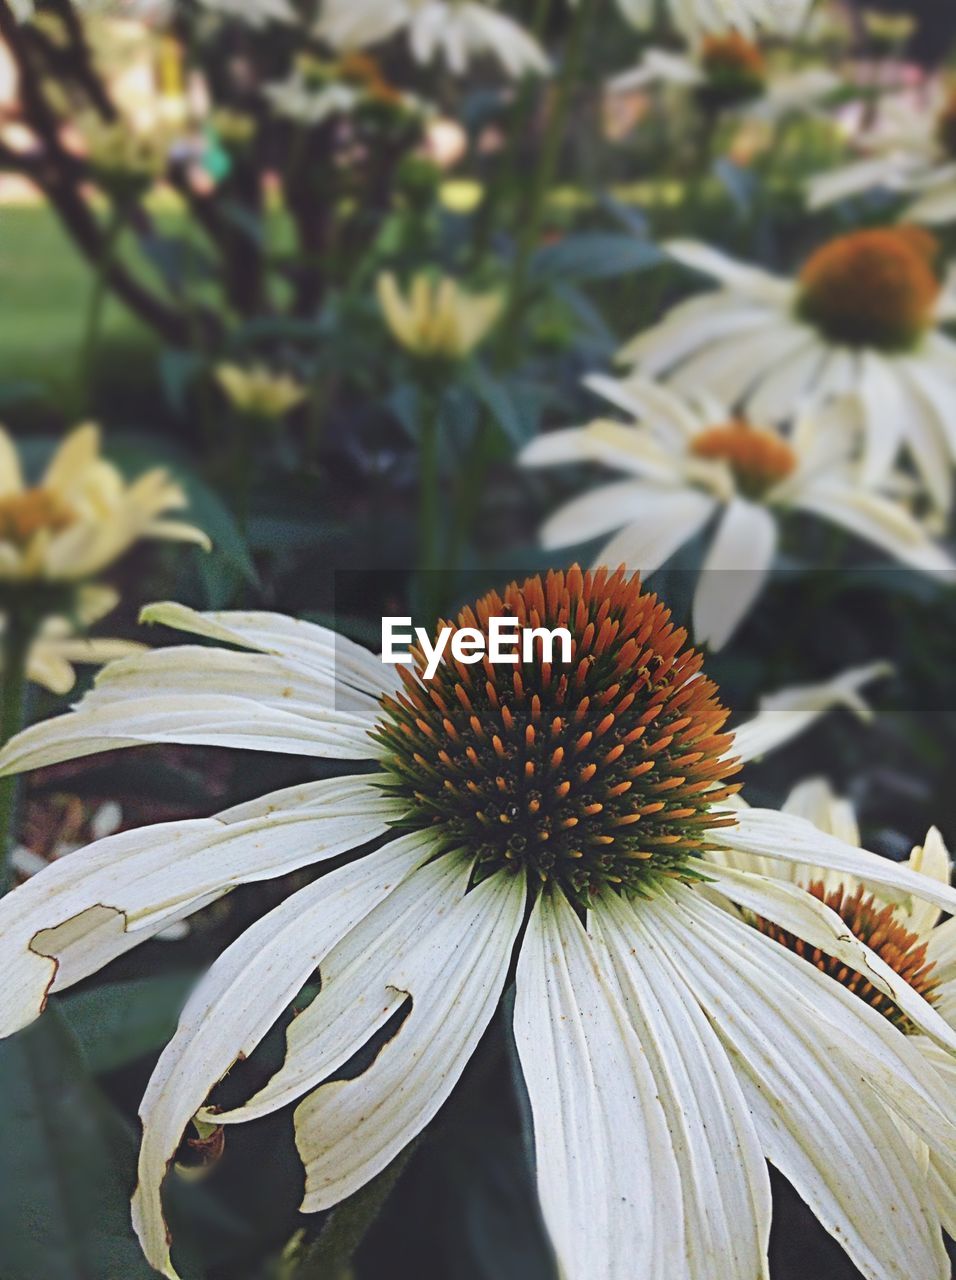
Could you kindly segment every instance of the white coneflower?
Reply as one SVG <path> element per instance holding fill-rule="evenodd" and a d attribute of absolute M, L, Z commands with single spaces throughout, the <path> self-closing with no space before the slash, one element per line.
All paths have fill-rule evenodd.
<path fill-rule="evenodd" d="M 575 545 L 619 530 L 597 555 L 598 563 L 623 563 L 647 577 L 707 526 L 714 526 L 692 605 L 694 641 L 716 648 L 725 643 L 756 600 L 771 569 L 777 548 L 780 522 L 789 512 L 803 512 L 840 526 L 914 568 L 929 572 L 952 571 L 956 565 L 895 496 L 862 486 L 859 474 L 859 407 L 852 398 L 801 415 L 789 434 L 749 422 L 707 394 L 686 395 L 638 375 L 619 381 L 596 374 L 585 380 L 588 387 L 636 420 L 630 425 L 608 420 L 543 434 L 526 446 L 519 460 L 529 467 L 594 461 L 626 474 L 628 479 L 599 485 L 560 507 L 543 525 L 539 537 L 547 548 Z"/>
<path fill-rule="evenodd" d="M 638 335 L 621 353 L 622 360 L 650 378 L 663 374 L 684 392 L 705 387 L 753 421 L 775 423 L 791 417 L 795 403 L 814 404 L 839 393 L 858 392 L 865 411 L 864 481 L 875 484 L 884 478 L 903 445 L 908 449 L 930 494 L 942 509 L 951 505 L 952 461 L 956 451 L 956 346 L 940 327 L 956 314 L 956 281 L 936 275 L 937 244 L 931 235 L 920 228 L 899 226 L 850 232 L 823 245 L 810 256 L 795 279 L 781 278 L 697 242 L 673 241 L 667 247 L 675 259 L 718 280 L 721 289 L 678 305 L 658 324 Z"/>
<path fill-rule="evenodd" d="M 807 18 L 811 0 L 617 0 L 617 6 L 624 19 L 640 29 L 647 29 L 654 25 L 662 8 L 670 17 L 676 27 L 687 36 L 694 37 L 703 32 L 725 32 L 732 27 L 752 35 L 758 27 L 793 33 Z M 576 4 L 583 0 L 571 0 Z"/>
<path fill-rule="evenodd" d="M 808 865 L 774 863 L 768 860 L 723 851 L 712 855 L 724 868 L 758 872 L 811 893 L 841 918 L 849 930 L 872 949 L 932 1005 L 951 1026 L 956 1025 L 956 917 L 941 923 L 942 912 L 933 904 L 910 897 L 887 899 L 878 888 L 847 874 Z M 789 930 L 750 913 L 747 919 L 763 932 L 839 982 L 907 1035 L 925 1059 L 927 1086 L 938 1095 L 941 1107 L 952 1115 L 956 1104 L 956 1061 L 910 1022 L 904 1011 L 862 970 L 840 963 L 818 948 L 808 947 Z M 860 835 L 852 805 L 835 794 L 825 779 L 811 778 L 795 787 L 783 805 L 783 811 L 807 819 L 825 833 L 859 845 Z M 951 1237 L 956 1231 L 956 1165 L 917 1142 L 914 1146 L 921 1162 L 929 1166 L 929 1190 L 942 1227 Z M 948 886 L 952 864 L 939 830 L 930 827 L 923 844 L 914 848 L 904 866 Z"/>
<path fill-rule="evenodd" d="M 612 77 L 608 85 L 610 93 L 626 93 L 655 86 L 666 86 L 695 92 L 706 110 L 726 110 L 771 121 L 794 112 L 805 112 L 818 105 L 841 85 L 840 77 L 826 68 L 813 67 L 796 70 L 780 70 L 767 61 L 761 48 L 738 32 L 707 36 L 688 53 L 676 53 L 669 49 L 652 47 L 645 50 L 637 67 Z"/>
<path fill-rule="evenodd" d="M 536 40 L 513 19 L 480 0 L 324 0 L 317 33 L 336 49 L 353 50 L 376 44 L 406 30 L 413 57 L 420 63 L 429 64 L 439 58 L 455 73 L 464 73 L 475 58 L 492 57 L 510 77 L 519 78 L 528 73 L 545 74 L 551 69 L 548 58 Z"/>
<path fill-rule="evenodd" d="M 902 216 L 909 221 L 929 225 L 944 225 L 956 220 L 956 92 L 937 84 L 928 95 L 911 93 L 881 100 L 874 123 L 854 141 L 864 158 L 813 176 L 806 185 L 809 208 L 819 209 L 878 188 L 909 198 Z"/>
<path fill-rule="evenodd" d="M 945 1280 L 949 1262 L 909 1142 L 909 1130 L 952 1157 L 956 1133 L 923 1081 L 923 1060 L 908 1038 L 844 989 L 729 912 L 742 890 L 703 882 L 706 852 L 720 847 L 821 864 L 954 908 L 956 894 L 932 880 L 857 849 L 788 814 L 730 808 L 738 762 L 717 690 L 659 600 L 622 572 L 586 574 L 575 568 L 487 595 L 457 621 L 488 636 L 493 616 L 571 632 L 571 661 L 446 662 L 426 681 L 422 653 L 398 678 L 374 656 L 324 629 L 271 614 L 199 615 L 176 605 L 155 606 L 149 616 L 219 643 L 166 649 L 113 665 L 73 713 L 27 730 L 3 750 L 4 772 L 143 742 L 206 743 L 361 761 L 363 772 L 288 789 L 214 816 L 115 835 L 54 864 L 0 902 L 0 1026 L 8 1033 L 36 1017 L 48 997 L 242 882 L 258 881 L 385 841 L 293 894 L 226 949 L 194 992 L 146 1090 L 134 1223 L 151 1264 L 174 1277 L 160 1195 L 167 1168 L 190 1121 L 230 1126 L 295 1102 L 296 1141 L 306 1169 L 305 1211 L 334 1206 L 384 1169 L 446 1101 L 490 1021 L 516 960 L 515 1038 L 533 1115 L 539 1197 L 562 1274 L 573 1280 L 750 1280 L 767 1274 L 770 1197 L 765 1155 L 780 1165 L 829 1228 L 876 1280 Z M 797 930 L 845 962 L 863 966 L 913 1023 L 951 1050 L 956 1037 L 936 1011 L 818 900 L 750 874 L 744 888 L 766 919 Z M 318 966 L 321 991 L 288 1027 L 284 1063 L 253 1098 L 225 1113 L 208 1104 L 214 1084 L 257 1044 Z M 366 1067 L 348 1079 L 330 1079 L 400 1011 L 407 1015 Z M 847 1142 L 867 1160 L 843 1160 Z"/>

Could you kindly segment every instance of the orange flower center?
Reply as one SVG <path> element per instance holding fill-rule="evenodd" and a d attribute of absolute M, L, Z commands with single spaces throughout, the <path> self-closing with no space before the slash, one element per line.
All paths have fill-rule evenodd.
<path fill-rule="evenodd" d="M 377 60 L 365 53 L 354 51 L 345 54 L 338 64 L 339 73 L 342 79 L 363 89 L 375 100 L 390 105 L 394 105 L 401 102 L 403 94 L 386 79 Z"/>
<path fill-rule="evenodd" d="M 701 48 L 700 61 L 708 82 L 702 92 L 702 97 L 718 106 L 746 100 L 759 95 L 766 84 L 766 63 L 760 48 L 737 33 L 706 38 Z"/>
<path fill-rule="evenodd" d="M 740 766 L 726 757 L 734 739 L 722 730 L 728 715 L 712 682 L 699 674 L 703 657 L 686 644 L 686 632 L 671 623 L 669 609 L 622 570 L 583 572 L 577 567 L 511 584 L 503 594 L 491 593 L 461 612 L 453 629 L 471 628 L 488 637 L 491 617 L 515 618 L 520 627 L 567 628 L 572 638 L 570 661 L 564 662 L 558 645 L 548 661 L 536 642 L 533 660 L 465 664 L 448 655 L 432 680 L 424 680 L 422 654 L 401 670 L 405 692 L 383 700 L 378 735 L 389 780 L 385 787 L 403 799 L 409 827 L 432 830 L 443 847 L 474 850 L 479 877 L 505 868 L 527 875 L 531 887 L 556 882 L 581 905 L 602 887 L 639 889 L 659 875 L 684 876 L 709 846 L 708 830 L 735 822 L 733 815 L 713 808 L 738 788 L 724 783 Z"/>
<path fill-rule="evenodd" d="M 806 886 L 809 892 L 836 912 L 854 935 L 868 946 L 918 993 L 931 1002 L 935 999 L 938 980 L 932 963 L 926 961 L 927 943 L 903 926 L 896 916 L 894 906 L 881 904 L 861 887 L 852 892 L 842 886 L 827 894 L 821 881 Z M 898 1006 L 865 976 L 764 919 L 754 921 L 759 929 L 834 978 L 905 1032 L 913 1030 L 909 1020 Z"/>
<path fill-rule="evenodd" d="M 935 238 L 920 227 L 907 226 L 851 232 L 824 245 L 807 260 L 800 275 L 801 292 L 798 309 L 802 317 L 815 325 L 831 341 L 852 346 L 867 346 L 887 350 L 904 350 L 912 346 L 931 325 L 940 288 L 934 265 L 940 248 Z"/>
<path fill-rule="evenodd" d="M 728 34 L 711 36 L 704 40 L 701 51 L 701 63 L 710 75 L 744 77 L 762 81 L 766 73 L 765 57 L 759 47 L 738 33 L 732 32 Z"/>
<path fill-rule="evenodd" d="M 71 525 L 76 518 L 75 512 L 55 493 L 39 487 L 0 498 L 0 542 L 12 543 L 19 548 L 25 547 L 37 533 L 43 530 L 56 533 Z"/>
<path fill-rule="evenodd" d="M 759 498 L 792 473 L 797 465 L 796 455 L 788 443 L 774 432 L 754 427 L 742 420 L 736 420 L 708 428 L 691 441 L 691 451 L 696 457 L 724 462 L 729 466 L 740 491 L 750 498 Z"/>

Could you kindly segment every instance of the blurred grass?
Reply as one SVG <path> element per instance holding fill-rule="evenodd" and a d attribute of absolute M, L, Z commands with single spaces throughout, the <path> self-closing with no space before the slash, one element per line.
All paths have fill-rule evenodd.
<path fill-rule="evenodd" d="M 0 308 L 0 385 L 33 381 L 49 389 L 50 396 L 66 410 L 78 397 L 78 354 L 94 279 L 89 266 L 74 247 L 53 213 L 46 207 L 39 205 L 0 208 L 0 278 L 3 282 L 3 304 Z M 109 297 L 104 308 L 102 332 L 103 348 L 154 348 L 155 341 L 150 333 L 118 302 Z"/>

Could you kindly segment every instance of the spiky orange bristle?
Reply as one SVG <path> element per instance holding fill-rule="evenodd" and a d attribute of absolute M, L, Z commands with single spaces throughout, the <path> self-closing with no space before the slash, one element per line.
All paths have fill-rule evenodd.
<path fill-rule="evenodd" d="M 900 923 L 893 905 L 881 904 L 861 886 L 852 890 L 840 885 L 827 894 L 823 881 L 814 881 L 806 887 L 808 892 L 836 912 L 855 936 L 865 943 L 915 990 L 932 1003 L 938 981 L 932 962 L 927 962 L 927 943 Z M 912 1030 L 909 1020 L 892 999 L 881 991 L 864 975 L 766 920 L 758 917 L 755 922 L 760 931 L 773 938 L 835 979 L 905 1032 Z"/>
<path fill-rule="evenodd" d="M 378 733 L 391 789 L 405 801 L 408 825 L 432 829 L 446 846 L 474 849 L 480 876 L 505 867 L 526 871 L 534 883 L 556 881 L 579 903 L 604 886 L 639 889 L 658 874 L 694 875 L 693 863 L 708 846 L 708 830 L 734 822 L 733 815 L 713 808 L 739 788 L 725 782 L 740 766 L 727 756 L 734 740 L 723 729 L 729 712 L 718 702 L 716 686 L 700 674 L 702 655 L 686 646 L 686 632 L 671 623 L 669 610 L 624 570 L 583 572 L 576 567 L 510 584 L 502 596 L 494 591 L 460 613 L 455 628 L 471 627 L 487 636 L 491 616 L 511 616 L 523 627 L 566 627 L 572 635 L 571 662 L 530 662 L 466 665 L 449 658 L 426 683 L 422 655 L 402 670 L 404 693 L 384 699 Z"/>
<path fill-rule="evenodd" d="M 871 346 L 890 351 L 911 347 L 931 325 L 941 285 L 933 269 L 940 248 L 933 235 L 913 225 L 855 231 L 838 237 L 816 250 L 801 269 L 798 309 L 803 318 L 816 325 L 831 341 L 852 346 Z"/>

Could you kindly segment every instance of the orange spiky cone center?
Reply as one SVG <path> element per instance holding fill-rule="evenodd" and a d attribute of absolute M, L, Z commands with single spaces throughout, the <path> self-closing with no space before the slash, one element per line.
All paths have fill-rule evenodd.
<path fill-rule="evenodd" d="M 693 455 L 708 460 L 725 462 L 730 469 L 741 492 L 752 498 L 760 498 L 795 471 L 797 458 L 791 446 L 779 435 L 772 431 L 754 427 L 742 419 L 733 421 L 707 428 L 692 440 L 690 448 Z"/>
<path fill-rule="evenodd" d="M 841 885 L 827 893 L 823 882 L 815 881 L 807 886 L 807 891 L 836 912 L 855 936 L 865 943 L 917 992 L 930 1002 L 934 1000 L 938 979 L 932 963 L 927 961 L 927 943 L 901 923 L 892 904 L 881 904 L 861 886 L 851 890 Z M 912 1031 L 910 1021 L 890 997 L 880 990 L 864 975 L 766 920 L 759 918 L 755 922 L 760 930 L 828 974 L 904 1031 Z"/>
<path fill-rule="evenodd" d="M 933 268 L 940 248 L 936 239 L 927 231 L 910 225 L 853 232 L 828 242 L 811 255 L 801 271 L 798 309 L 803 318 L 817 326 L 829 340 L 851 346 L 868 346 L 886 350 L 904 350 L 913 346 L 931 325 L 941 285 Z"/>
<path fill-rule="evenodd" d="M 694 863 L 710 845 L 707 832 L 736 820 L 716 806 L 739 788 L 726 782 L 740 766 L 728 756 L 733 739 L 724 729 L 728 714 L 712 681 L 700 674 L 702 660 L 659 599 L 623 570 L 584 572 L 576 568 L 511 584 L 503 594 L 493 592 L 460 613 L 455 628 L 471 627 L 488 636 L 490 617 L 514 616 L 522 627 L 568 628 L 572 638 L 570 662 L 545 661 L 539 649 L 531 661 L 467 665 L 449 658 L 430 682 L 423 679 L 424 659 L 402 669 L 404 692 L 384 699 L 378 733 L 389 788 L 406 806 L 405 825 L 432 830 L 442 847 L 474 850 L 478 877 L 506 868 L 527 875 L 532 886 L 555 881 L 579 904 L 604 887 L 639 890 L 657 875 L 694 876 Z"/>

